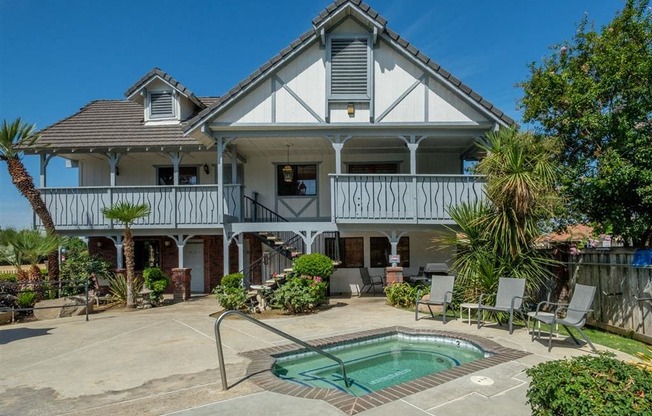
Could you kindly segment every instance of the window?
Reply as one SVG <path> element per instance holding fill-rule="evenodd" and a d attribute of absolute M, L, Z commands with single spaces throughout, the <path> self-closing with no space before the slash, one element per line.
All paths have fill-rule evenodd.
<path fill-rule="evenodd" d="M 370 267 L 385 267 L 390 266 L 389 259 L 391 252 L 391 245 L 387 237 L 370 237 Z M 402 237 L 399 241 L 397 249 L 397 254 L 400 256 L 401 262 L 398 266 L 406 267 L 410 267 L 410 260 L 409 237 Z"/>
<path fill-rule="evenodd" d="M 341 261 L 340 268 L 356 268 L 364 266 L 364 241 L 362 237 L 349 237 L 345 238 L 339 238 L 339 256 Z M 335 249 L 335 242 L 338 241 L 334 238 L 326 238 L 326 245 L 327 255 L 332 258 L 327 251 Z"/>
<path fill-rule="evenodd" d="M 135 270 L 143 270 L 149 267 L 160 267 L 160 240 L 134 240 L 134 250 Z"/>
<path fill-rule="evenodd" d="M 161 118 L 170 118 L 175 116 L 175 102 L 172 91 L 158 91 L 149 93 L 150 101 L 150 119 Z"/>
<path fill-rule="evenodd" d="M 199 183 L 198 176 L 198 168 L 195 166 L 179 166 L 179 185 L 196 185 Z M 157 167 L 157 181 L 158 185 L 174 185 L 174 174 L 173 167 Z"/>
<path fill-rule="evenodd" d="M 368 45 L 369 40 L 366 36 L 365 38 L 330 38 L 330 97 L 336 99 L 357 99 L 368 100 L 370 96 L 369 69 L 370 53 Z"/>
<path fill-rule="evenodd" d="M 293 173 L 293 177 L 291 182 L 285 182 L 282 170 L 285 165 L 277 165 L 277 182 L 278 196 L 313 196 L 317 195 L 317 164 L 301 165 L 291 165 Z"/>
<path fill-rule="evenodd" d="M 384 163 L 362 164 L 357 163 L 355 164 L 348 164 L 348 173 L 353 174 L 394 174 L 398 173 L 398 163 Z"/>

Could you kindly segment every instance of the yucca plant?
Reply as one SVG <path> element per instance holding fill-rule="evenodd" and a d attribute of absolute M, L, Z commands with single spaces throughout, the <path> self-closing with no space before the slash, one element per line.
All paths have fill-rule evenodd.
<path fill-rule="evenodd" d="M 111 274 L 108 279 L 109 283 L 109 289 L 111 297 L 114 301 L 122 303 L 126 303 L 129 298 L 129 293 L 127 281 L 125 275 L 121 273 Z M 143 282 L 139 279 L 135 279 L 133 283 L 133 290 L 136 294 L 142 290 Z"/>
<path fill-rule="evenodd" d="M 486 177 L 486 201 L 457 205 L 449 208 L 448 213 L 458 227 L 448 229 L 448 235 L 436 237 L 433 241 L 440 247 L 456 247 L 457 253 L 453 265 L 459 283 L 465 286 L 465 299 L 475 301 L 480 293 L 490 294 L 495 292 L 500 277 L 525 278 L 528 289 L 533 290 L 549 275 L 550 266 L 556 263 L 534 247 L 534 242 L 541 235 L 540 224 L 551 217 L 556 203 L 554 187 L 556 173 L 552 158 L 556 151 L 556 142 L 536 137 L 532 134 L 519 132 L 514 129 L 504 129 L 488 134 L 484 143 L 479 146 L 488 153 L 475 170 Z"/>

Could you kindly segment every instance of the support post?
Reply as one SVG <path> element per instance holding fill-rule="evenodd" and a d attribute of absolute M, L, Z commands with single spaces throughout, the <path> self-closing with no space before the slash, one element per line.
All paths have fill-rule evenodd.
<path fill-rule="evenodd" d="M 217 174 L 218 196 L 218 223 L 223 225 L 224 207 L 224 184 L 223 165 L 224 137 L 216 137 L 217 149 Z"/>
<path fill-rule="evenodd" d="M 230 268 L 229 247 L 230 239 L 228 235 L 228 233 L 225 229 L 223 236 L 223 276 L 225 276 L 229 274 Z"/>
<path fill-rule="evenodd" d="M 412 175 L 416 175 L 417 173 L 416 158 L 416 152 L 419 145 L 418 143 L 408 143 L 407 146 L 410 152 L 410 174 Z"/>
<path fill-rule="evenodd" d="M 118 170 L 118 165 L 120 158 L 121 160 L 122 154 L 113 152 L 106 154 L 109 163 L 110 169 L 110 186 L 115 187 L 117 182 Z"/>
<path fill-rule="evenodd" d="M 341 154 L 343 146 L 343 143 L 332 143 L 335 153 L 335 162 L 336 174 L 339 175 L 342 173 L 341 158 Z"/>
<path fill-rule="evenodd" d="M 114 243 L 116 250 L 116 269 L 120 270 L 124 269 L 124 265 L 123 244 L 123 236 L 119 235 L 117 236 L 109 237 Z"/>
<path fill-rule="evenodd" d="M 55 155 L 51 154 L 40 154 L 40 180 L 39 182 L 40 188 L 45 188 L 47 185 L 47 167 L 51 158 Z"/>
<path fill-rule="evenodd" d="M 244 243 L 243 234 L 239 234 L 236 238 L 236 242 L 238 249 L 238 269 L 240 270 L 244 270 Z M 245 282 L 244 280 L 245 287 L 249 287 L 250 283 L 248 280 L 248 276 L 245 276 Z"/>
<path fill-rule="evenodd" d="M 179 183 L 179 169 L 181 161 L 183 157 L 183 155 L 179 152 L 170 152 L 168 154 L 170 158 L 173 165 L 173 185 L 178 187 Z"/>
<path fill-rule="evenodd" d="M 237 145 L 232 144 L 231 147 L 231 183 L 233 184 L 237 184 L 238 182 L 237 167 Z"/>

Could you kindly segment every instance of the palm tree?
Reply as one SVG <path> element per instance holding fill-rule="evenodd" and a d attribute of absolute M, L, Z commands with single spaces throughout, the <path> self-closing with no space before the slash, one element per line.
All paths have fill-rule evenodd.
<path fill-rule="evenodd" d="M 0 161 L 5 161 L 13 184 L 23 196 L 27 199 L 36 215 L 38 216 L 47 232 L 54 235 L 56 231 L 53 220 L 43 200 L 39 191 L 35 186 L 32 177 L 26 169 L 22 161 L 23 152 L 24 148 L 32 145 L 38 140 L 39 135 L 34 133 L 34 125 L 21 122 L 21 118 L 17 118 L 14 122 L 8 123 L 4 119 L 0 133 Z M 56 280 L 58 276 L 59 264 L 57 250 L 48 254 L 48 275 L 50 280 Z"/>
<path fill-rule="evenodd" d="M 21 279 L 40 280 L 41 276 L 38 264 L 43 257 L 54 251 L 56 251 L 61 243 L 60 237 L 54 234 L 46 233 L 42 233 L 36 230 L 24 230 L 16 231 L 12 229 L 2 230 L 0 238 L 0 258 L 15 267 L 19 276 Z M 22 269 L 24 261 L 28 262 L 31 266 L 29 274 Z"/>
<path fill-rule="evenodd" d="M 134 243 L 131 230 L 131 225 L 138 219 L 147 216 L 150 212 L 150 208 L 148 204 L 135 204 L 127 202 L 120 202 L 108 207 L 103 208 L 102 212 L 105 217 L 110 220 L 114 220 L 123 223 L 125 227 L 124 232 L 124 239 L 123 244 L 126 264 L 127 280 L 127 308 L 133 308 L 135 305 L 133 289 L 135 261 L 134 248 Z"/>
<path fill-rule="evenodd" d="M 485 143 L 479 145 L 488 155 L 477 165 L 476 172 L 485 175 L 487 183 L 486 190 L 487 201 L 450 207 L 448 211 L 457 226 L 444 236 L 433 239 L 440 246 L 457 248 L 457 255 L 453 266 L 460 281 L 467 290 L 466 295 L 472 298 L 480 291 L 490 294 L 501 276 L 525 278 L 530 289 L 534 288 L 549 275 L 549 267 L 556 263 L 535 248 L 534 243 L 539 236 L 542 222 L 551 218 L 557 200 L 555 190 L 556 169 L 553 160 L 557 147 L 555 140 L 539 138 L 531 134 L 519 132 L 514 129 L 505 129 L 487 134 Z"/>

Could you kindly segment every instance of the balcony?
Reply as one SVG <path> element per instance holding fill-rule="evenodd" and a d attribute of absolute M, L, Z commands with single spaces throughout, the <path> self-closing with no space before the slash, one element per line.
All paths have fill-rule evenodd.
<path fill-rule="evenodd" d="M 472 202 L 484 199 L 484 180 L 482 176 L 460 175 L 404 175 L 400 174 L 384 175 L 361 174 L 359 175 L 344 174 L 340 175 L 331 175 L 331 209 L 332 221 L 338 223 L 376 223 L 449 224 L 453 222 L 446 208 L 466 202 Z"/>
<path fill-rule="evenodd" d="M 150 206 L 150 214 L 134 223 L 133 229 L 189 229 L 221 226 L 218 209 L 218 185 L 198 185 L 196 186 L 136 186 L 53 188 L 42 188 L 40 192 L 58 230 L 96 230 L 122 228 L 122 224 L 114 224 L 103 216 L 101 209 L 119 202 L 129 202 L 137 204 L 146 203 Z M 228 221 L 236 220 L 241 217 L 242 195 L 242 187 L 238 185 L 224 185 L 225 201 L 224 218 Z"/>

